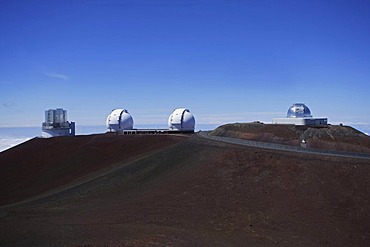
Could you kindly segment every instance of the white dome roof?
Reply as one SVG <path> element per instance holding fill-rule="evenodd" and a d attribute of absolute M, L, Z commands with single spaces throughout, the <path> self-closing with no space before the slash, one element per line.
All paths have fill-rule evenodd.
<path fill-rule="evenodd" d="M 108 116 L 106 121 L 107 131 L 110 132 L 114 132 L 124 130 L 129 130 L 133 129 L 133 119 L 132 117 L 126 109 L 114 109 Z"/>
<path fill-rule="evenodd" d="M 173 112 L 169 117 L 168 121 L 168 125 L 170 130 L 187 131 L 194 131 L 195 127 L 195 119 L 188 109 L 182 108 L 178 108 L 173 111 Z"/>
<path fill-rule="evenodd" d="M 295 103 L 289 108 L 287 114 L 287 118 L 311 118 L 312 116 L 310 110 L 305 104 L 301 103 Z"/>

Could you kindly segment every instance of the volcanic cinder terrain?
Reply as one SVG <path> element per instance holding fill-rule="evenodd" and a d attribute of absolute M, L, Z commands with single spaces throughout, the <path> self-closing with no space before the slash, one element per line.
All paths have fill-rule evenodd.
<path fill-rule="evenodd" d="M 278 151 L 229 144 L 203 138 L 197 135 L 103 135 L 96 135 L 44 139 L 36 138 L 6 151 L 0 153 L 0 246 L 370 246 L 370 160 Z M 285 126 L 275 132 L 268 126 L 235 124 L 218 128 L 210 134 L 296 145 L 303 134 L 305 139 L 315 147 L 329 149 L 333 147 L 343 151 L 370 153 L 369 137 L 341 126 L 329 126 L 325 128 L 308 130 L 301 127 Z"/>

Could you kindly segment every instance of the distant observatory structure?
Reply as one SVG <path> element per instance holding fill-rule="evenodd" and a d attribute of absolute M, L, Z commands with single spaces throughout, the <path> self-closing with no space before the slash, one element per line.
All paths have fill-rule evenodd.
<path fill-rule="evenodd" d="M 169 130 L 173 131 L 190 132 L 194 132 L 195 126 L 195 119 L 188 109 L 182 108 L 177 108 L 179 109 L 175 109 L 169 117 L 168 122 Z"/>
<path fill-rule="evenodd" d="M 132 130 L 133 128 L 133 119 L 129 112 L 125 109 L 114 109 L 108 116 L 106 120 L 107 132 L 117 132 L 125 130 Z"/>
<path fill-rule="evenodd" d="M 302 103 L 294 103 L 288 110 L 286 118 L 275 118 L 273 119 L 273 123 L 278 124 L 285 124 L 304 125 L 327 125 L 327 118 L 314 118 L 311 113 L 310 109 L 304 104 Z"/>
<path fill-rule="evenodd" d="M 106 122 L 107 132 L 114 132 L 117 134 L 129 135 L 144 134 L 166 134 L 182 132 L 194 132 L 195 126 L 195 119 L 188 109 L 184 108 L 179 108 L 174 110 L 171 114 L 168 119 L 168 129 L 139 129 L 133 128 L 134 121 L 132 117 L 129 112 L 125 109 L 116 109 L 111 112 L 108 116 Z"/>
<path fill-rule="evenodd" d="M 68 122 L 67 119 L 67 111 L 62 109 L 63 108 L 58 108 L 56 109 L 50 109 L 45 111 L 45 122 L 42 123 L 42 137 L 49 138 L 49 137 L 64 136 L 74 136 L 75 134 L 75 122 Z"/>

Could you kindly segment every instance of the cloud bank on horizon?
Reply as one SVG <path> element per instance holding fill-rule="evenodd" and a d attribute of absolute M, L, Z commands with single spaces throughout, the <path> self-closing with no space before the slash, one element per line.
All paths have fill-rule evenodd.
<path fill-rule="evenodd" d="M 0 152 L 4 151 L 8 149 L 18 145 L 22 143 L 31 139 L 33 138 L 31 137 L 23 137 L 5 136 L 0 136 Z"/>

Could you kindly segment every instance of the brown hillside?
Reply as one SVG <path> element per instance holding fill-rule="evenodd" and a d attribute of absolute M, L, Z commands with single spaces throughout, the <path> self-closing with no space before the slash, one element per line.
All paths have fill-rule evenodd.
<path fill-rule="evenodd" d="M 266 124 L 255 122 L 257 123 L 243 123 L 227 124 L 219 127 L 210 133 L 210 135 L 231 137 L 257 141 L 277 143 L 281 144 L 299 146 L 302 140 L 306 140 L 307 147 L 312 148 L 333 150 L 353 152 L 370 153 L 370 137 L 351 127 L 347 126 L 325 125 L 327 126 L 302 126 L 290 125 Z"/>
<path fill-rule="evenodd" d="M 370 179 L 370 162 L 365 160 L 340 158 L 264 150 L 221 143 L 193 136 L 177 144 L 161 150 L 94 180 L 46 198 L 0 210 L 0 246 L 295 246 L 370 246 Z M 52 155 L 44 157 L 62 165 L 49 167 L 55 174 L 65 174 L 64 161 L 73 158 L 73 153 L 68 152 L 56 158 Z M 92 148 L 95 152 L 85 156 L 76 166 L 87 167 L 96 159 L 104 160 L 107 154 Z M 45 143 L 37 142 L 28 152 L 46 148 Z M 133 136 L 131 143 L 147 141 L 147 137 Z M 43 175 L 44 169 L 38 175 L 42 177 L 44 183 L 50 183 L 53 178 Z M 112 139 L 105 142 L 113 147 L 119 140 Z M 71 140 L 66 139 L 54 145 L 61 146 Z M 40 159 L 35 156 L 31 158 L 22 156 L 30 161 Z M 15 148 L 13 152 L 20 154 L 21 149 Z M 17 169 L 13 177 L 21 172 Z M 93 142 L 101 143 L 96 138 Z"/>
<path fill-rule="evenodd" d="M 128 136 L 104 134 L 105 135 L 92 135 L 69 137 L 62 137 L 45 139 L 43 138 L 36 138 L 4 152 L 0 153 L 0 206 L 6 204 L 17 202 L 67 184 L 118 162 L 122 163 L 127 162 L 164 147 L 183 141 L 187 137 L 181 136 L 155 135 L 141 136 Z"/>

